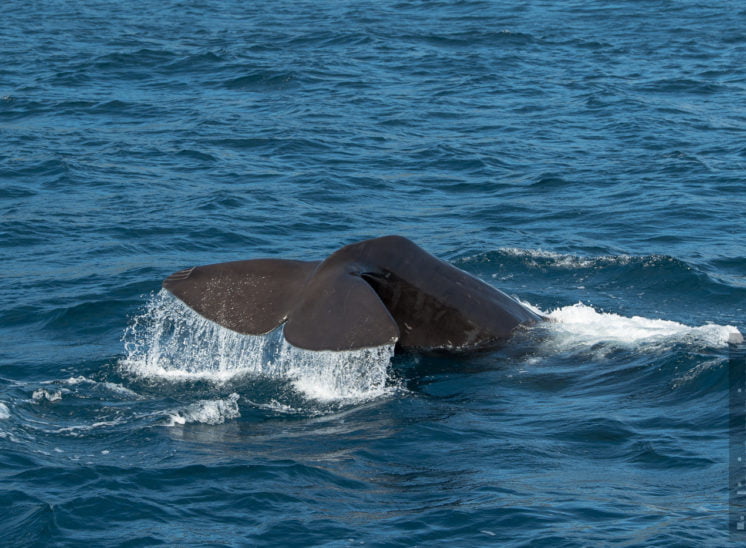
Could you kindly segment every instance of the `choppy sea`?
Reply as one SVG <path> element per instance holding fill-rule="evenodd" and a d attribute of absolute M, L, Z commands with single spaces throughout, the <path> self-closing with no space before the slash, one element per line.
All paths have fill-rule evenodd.
<path fill-rule="evenodd" d="M 733 333 L 746 332 L 746 11 L 741 1 L 285 1 L 9 1 L 3 3 L 0 34 L 0 540 L 1 546 L 723 546 L 729 542 L 728 372 Z M 344 244 L 396 233 L 547 314 L 554 320 L 519 335 L 500 351 L 468 358 L 393 356 L 388 348 L 346 353 L 308 353 L 286 346 L 279 337 L 244 338 L 207 322 L 159 289 L 163 277 L 188 266 L 262 257 L 320 260 Z"/>

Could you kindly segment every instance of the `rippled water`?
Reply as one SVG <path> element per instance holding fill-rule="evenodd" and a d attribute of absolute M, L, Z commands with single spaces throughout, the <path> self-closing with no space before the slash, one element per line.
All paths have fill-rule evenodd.
<path fill-rule="evenodd" d="M 745 168 L 746 12 L 740 2 L 258 2 L 5 2 L 0 30 L 0 420 L 0 539 L 3 545 L 490 545 L 531 546 L 646 545 L 722 546 L 728 542 L 728 339 L 746 328 Z M 502 351 L 464 359 L 394 356 L 388 347 L 349 354 L 309 354 L 285 345 L 279 332 L 264 338 L 239 337 L 200 319 L 158 289 L 164 276 L 187 266 L 258 257 L 320 259 L 346 243 L 390 233 L 406 235 L 424 248 L 550 315 L 556 321 L 520 334 Z"/>

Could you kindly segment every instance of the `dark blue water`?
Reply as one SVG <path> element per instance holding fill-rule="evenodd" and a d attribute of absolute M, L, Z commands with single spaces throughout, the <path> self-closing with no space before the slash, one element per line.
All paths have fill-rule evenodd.
<path fill-rule="evenodd" d="M 12 1 L 3 3 L 0 39 L 0 538 L 4 546 L 295 545 L 723 546 L 728 540 L 728 340 L 732 332 L 746 330 L 746 9 L 737 1 L 539 2 L 390 2 Z M 390 233 L 406 235 L 424 248 L 549 314 L 556 321 L 517 337 L 503 351 L 462 360 L 389 356 L 386 349 L 339 355 L 308 355 L 271 340 L 243 339 L 208 324 L 158 291 L 165 275 L 191 265 L 261 257 L 320 259 L 346 243 Z"/>

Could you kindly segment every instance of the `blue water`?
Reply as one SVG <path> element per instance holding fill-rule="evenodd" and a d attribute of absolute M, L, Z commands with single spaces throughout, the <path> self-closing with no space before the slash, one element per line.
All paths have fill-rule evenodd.
<path fill-rule="evenodd" d="M 746 333 L 746 8 L 737 1 L 521 2 L 446 1 L 426 2 L 65 1 L 25 2 L 4 2 L 0 36 L 0 539 L 3 546 L 295 545 L 350 546 L 596 546 L 600 545 L 721 546 L 728 542 L 728 339 L 737 330 Z M 427 250 L 551 315 L 553 322 L 518 336 L 502 351 L 465 359 L 389 356 L 386 351 L 320 356 L 294 353 L 276 340 L 242 339 L 208 324 L 159 291 L 162 278 L 187 266 L 258 257 L 321 259 L 344 244 L 386 234 L 404 234 Z"/>

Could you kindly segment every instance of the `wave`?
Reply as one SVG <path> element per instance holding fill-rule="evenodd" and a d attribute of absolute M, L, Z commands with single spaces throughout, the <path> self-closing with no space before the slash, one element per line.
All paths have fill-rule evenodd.
<path fill-rule="evenodd" d="M 245 74 L 231 78 L 222 82 L 223 87 L 233 90 L 254 91 L 267 91 L 288 89 L 298 85 L 299 76 L 292 72 L 258 68 Z"/>
<path fill-rule="evenodd" d="M 584 256 L 554 252 L 538 249 L 524 249 L 508 247 L 499 249 L 498 255 L 517 258 L 522 261 L 525 265 L 533 267 L 546 267 L 562 269 L 579 269 L 606 266 L 628 265 L 634 260 L 644 260 L 644 258 L 634 258 L 627 254 L 617 255 Z"/>
<path fill-rule="evenodd" d="M 651 316 L 651 306 L 655 312 L 689 324 L 710 320 L 721 323 L 734 322 L 731 310 L 738 307 L 733 305 L 746 297 L 746 291 L 739 273 L 744 267 L 743 257 L 724 264 L 709 262 L 692 263 L 664 254 L 635 255 L 604 253 L 602 249 L 588 248 L 588 255 L 532 249 L 506 247 L 499 250 L 460 257 L 456 263 L 478 276 L 499 282 L 502 289 L 510 293 L 520 292 L 545 308 L 581 301 L 617 310 L 619 299 L 623 299 L 625 308 L 634 311 L 641 316 Z"/>
<path fill-rule="evenodd" d="M 639 316 L 629 317 L 607 312 L 600 312 L 588 305 L 579 303 L 572 305 L 558 308 L 547 313 L 532 307 L 539 313 L 549 318 L 550 322 L 545 327 L 550 336 L 552 346 L 559 350 L 576 349 L 602 344 L 608 347 L 636 347 L 655 349 L 677 343 L 681 343 L 714 348 L 720 348 L 743 342 L 743 337 L 736 327 L 728 325 L 707 324 L 693 327 L 675 321 L 660 319 L 652 319 Z"/>
<path fill-rule="evenodd" d="M 586 255 L 551 251 L 540 249 L 526 249 L 515 247 L 504 247 L 495 251 L 461 257 L 456 263 L 478 266 L 482 264 L 499 265 L 518 271 L 539 269 L 545 271 L 602 270 L 618 267 L 627 267 L 635 270 L 644 268 L 647 275 L 650 270 L 662 270 L 673 276 L 702 274 L 694 266 L 670 256 L 661 254 L 642 255 L 614 254 Z"/>

